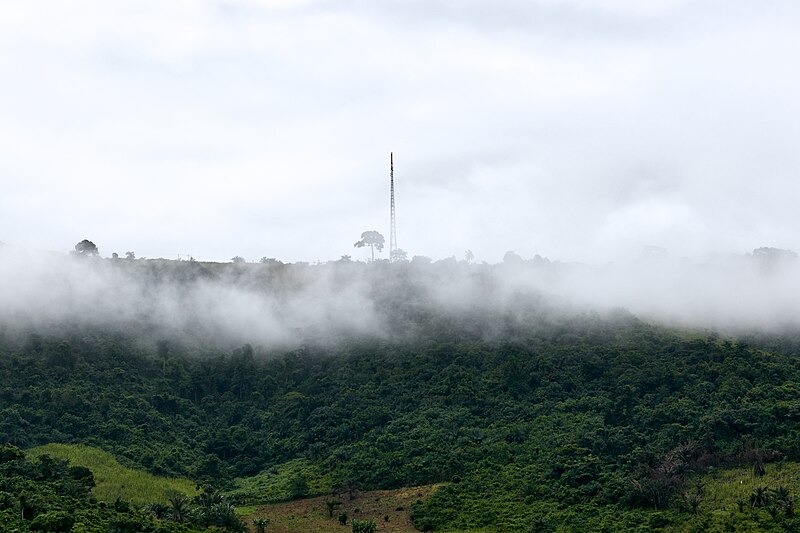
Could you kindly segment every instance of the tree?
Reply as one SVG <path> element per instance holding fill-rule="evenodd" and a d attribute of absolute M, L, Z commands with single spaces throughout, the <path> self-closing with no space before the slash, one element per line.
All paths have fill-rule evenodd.
<path fill-rule="evenodd" d="M 293 499 L 305 498 L 304 497 L 308 496 L 309 490 L 308 484 L 304 476 L 298 475 L 292 479 L 290 487 L 290 497 Z"/>
<path fill-rule="evenodd" d="M 169 354 L 169 341 L 162 339 L 157 342 L 157 348 L 158 356 L 162 361 L 162 377 L 166 378 L 166 364 Z"/>
<path fill-rule="evenodd" d="M 379 252 L 383 250 L 385 239 L 379 232 L 372 230 L 366 231 L 361 234 L 361 240 L 355 243 L 354 247 L 360 248 L 366 246 L 370 246 L 372 259 L 374 262 L 374 251 L 376 247 Z"/>
<path fill-rule="evenodd" d="M 266 533 L 266 528 L 270 521 L 264 518 L 257 518 L 253 520 L 253 524 L 256 528 L 256 533 Z"/>
<path fill-rule="evenodd" d="M 137 259 L 136 258 L 135 253 L 132 251 L 126 251 L 125 254 L 126 259 L 131 260 Z"/>
<path fill-rule="evenodd" d="M 57 533 L 58 532 L 67 532 L 71 531 L 75 521 L 74 517 L 69 512 L 61 511 L 51 511 L 40 514 L 34 518 L 30 525 L 30 529 L 36 531 L 41 531 Z"/>
<path fill-rule="evenodd" d="M 326 501 L 326 505 L 329 515 L 329 517 L 332 518 L 335 508 L 339 506 L 340 502 L 333 500 L 328 500 Z"/>
<path fill-rule="evenodd" d="M 757 449 L 754 458 L 753 469 L 753 473 L 754 477 L 763 477 L 766 473 L 763 462 L 763 458 L 761 454 L 759 449 Z"/>
<path fill-rule="evenodd" d="M 771 495 L 768 488 L 763 486 L 755 487 L 754 492 L 750 496 L 749 500 L 752 508 L 763 507 L 767 506 L 771 500 Z"/>
<path fill-rule="evenodd" d="M 16 460 L 20 460 L 24 458 L 24 453 L 17 447 L 11 444 L 4 444 L 0 446 L 0 464 Z"/>
<path fill-rule="evenodd" d="M 391 251 L 391 256 L 390 258 L 392 262 L 403 261 L 407 261 L 408 257 L 408 253 L 403 250 L 398 248 L 398 249 Z"/>
<path fill-rule="evenodd" d="M 185 521 L 187 517 L 189 509 L 189 500 L 183 493 L 174 492 L 169 495 L 168 499 L 171 510 L 171 519 L 176 522 L 181 523 Z"/>
<path fill-rule="evenodd" d="M 772 247 L 762 247 L 753 250 L 753 257 L 757 259 L 770 261 L 789 260 L 794 260 L 798 258 L 798 254 L 791 250 Z"/>
<path fill-rule="evenodd" d="M 474 254 L 470 249 L 466 250 L 464 255 L 464 259 L 467 263 L 471 263 L 474 259 Z"/>
<path fill-rule="evenodd" d="M 761 271 L 767 274 L 782 267 L 784 267 L 796 261 L 798 257 L 797 253 L 791 250 L 768 247 L 762 247 L 753 250 L 752 256 Z"/>
<path fill-rule="evenodd" d="M 91 241 L 84 239 L 75 245 L 75 251 L 78 255 L 85 256 L 91 255 L 92 256 L 98 256 L 99 252 L 97 246 Z"/>
<path fill-rule="evenodd" d="M 350 502 L 355 498 L 355 495 L 358 490 L 356 481 L 352 478 L 346 478 L 341 484 L 342 491 L 347 492 Z"/>
<path fill-rule="evenodd" d="M 245 263 L 245 259 L 243 257 L 239 256 L 234 256 L 231 260 L 232 263 L 240 264 Z"/>

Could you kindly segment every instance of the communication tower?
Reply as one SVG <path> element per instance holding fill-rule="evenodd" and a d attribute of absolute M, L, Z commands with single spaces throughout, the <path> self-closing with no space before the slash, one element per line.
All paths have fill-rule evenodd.
<path fill-rule="evenodd" d="M 395 196 L 394 188 L 393 167 L 393 153 L 390 151 L 390 233 L 389 254 L 389 258 L 392 262 L 396 260 L 397 243 L 396 230 Z"/>

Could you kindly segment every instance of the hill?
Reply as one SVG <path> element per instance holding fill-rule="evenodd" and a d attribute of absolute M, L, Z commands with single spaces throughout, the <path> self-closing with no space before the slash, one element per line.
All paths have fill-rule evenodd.
<path fill-rule="evenodd" d="M 747 340 L 649 323 L 622 310 L 600 313 L 555 306 L 535 291 L 516 290 L 497 298 L 493 292 L 510 286 L 496 281 L 490 269 L 464 270 L 478 292 L 452 306 L 426 290 L 464 265 L 424 270 L 423 278 L 396 276 L 386 285 L 377 274 L 366 285 L 373 307 L 398 328 L 390 334 L 355 334 L 298 336 L 297 345 L 203 343 L 151 329 L 146 320 L 112 325 L 69 323 L 0 331 L 0 439 L 25 448 L 56 442 L 92 446 L 113 454 L 124 467 L 145 470 L 157 476 L 182 477 L 205 487 L 204 495 L 220 491 L 240 506 L 351 491 L 397 490 L 442 483 L 441 489 L 411 504 L 410 517 L 420 530 L 570 531 L 675 529 L 699 519 L 686 503 L 693 497 L 693 480 L 711 471 L 800 459 L 800 363 L 794 351 L 797 335 L 753 334 Z M 306 271 L 276 267 L 282 280 L 280 292 L 292 283 L 309 283 Z M 191 271 L 201 276 L 205 266 L 169 264 L 170 277 Z M 719 511 L 707 503 L 694 510 L 709 516 Z"/>

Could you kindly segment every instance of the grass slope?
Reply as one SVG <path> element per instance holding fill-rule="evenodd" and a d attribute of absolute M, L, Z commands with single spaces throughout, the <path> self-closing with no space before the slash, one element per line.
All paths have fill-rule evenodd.
<path fill-rule="evenodd" d="M 719 469 L 712 469 L 707 473 L 693 480 L 695 487 L 689 488 L 688 493 L 700 492 L 700 502 L 697 515 L 675 527 L 670 531 L 706 531 L 713 532 L 736 531 L 760 532 L 767 531 L 800 531 L 800 519 L 795 512 L 787 515 L 785 505 L 780 501 L 777 491 L 781 486 L 787 491 L 791 500 L 800 495 L 800 462 L 779 462 L 766 465 L 766 474 L 756 478 L 752 467 L 742 467 Z M 766 489 L 766 504 L 753 505 L 751 498 L 759 488 Z M 770 507 L 774 515 L 769 512 Z"/>
<path fill-rule="evenodd" d="M 290 501 L 298 496 L 316 496 L 330 493 L 333 486 L 332 475 L 323 473 L 320 468 L 303 459 L 298 459 L 267 469 L 255 476 L 244 478 L 238 478 L 234 480 L 235 489 L 225 494 L 235 501 L 248 504 L 257 503 L 274 503 Z M 303 490 L 298 491 L 297 483 L 302 483 Z"/>
<path fill-rule="evenodd" d="M 270 521 L 267 530 L 274 533 L 328 533 L 337 531 L 346 532 L 350 531 L 350 519 L 373 520 L 378 526 L 377 532 L 406 533 L 417 532 L 410 520 L 409 511 L 414 502 L 429 497 L 439 485 L 431 485 L 393 490 L 356 492 L 352 501 L 346 493 L 335 497 L 330 495 L 246 508 L 249 512 L 243 517 L 248 525 L 256 518 L 264 518 Z M 326 502 L 333 500 L 338 502 L 331 519 L 328 512 Z M 345 527 L 338 522 L 338 515 L 344 512 L 348 517 L 348 523 Z"/>
<path fill-rule="evenodd" d="M 26 456 L 33 459 L 46 454 L 52 457 L 67 460 L 70 464 L 89 468 L 93 473 L 96 485 L 92 492 L 99 501 L 113 502 L 118 498 L 139 505 L 156 502 L 166 503 L 170 492 L 180 492 L 192 497 L 200 492 L 189 479 L 159 477 L 141 470 L 132 469 L 121 465 L 112 454 L 91 446 L 64 444 L 48 444 L 26 450 Z"/>

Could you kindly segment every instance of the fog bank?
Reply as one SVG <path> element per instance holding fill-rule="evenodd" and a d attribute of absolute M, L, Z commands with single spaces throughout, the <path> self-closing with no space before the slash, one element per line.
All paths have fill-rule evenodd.
<path fill-rule="evenodd" d="M 633 260 L 600 266 L 552 261 L 538 257 L 528 261 L 510 253 L 501 264 L 472 264 L 452 258 L 434 262 L 421 257 L 402 263 L 337 261 L 318 265 L 267 263 L 204 263 L 192 261 L 108 259 L 72 255 L 32 253 L 9 247 L 0 247 L 0 323 L 5 331 L 25 332 L 72 326 L 107 327 L 157 338 L 177 337 L 195 343 L 218 345 L 250 343 L 274 347 L 292 347 L 307 343 L 331 343 L 350 338 L 376 337 L 391 340 L 408 340 L 437 334 L 457 322 L 456 331 L 477 338 L 502 337 L 511 325 L 518 330 L 549 320 L 567 321 L 576 314 L 613 312 L 622 308 L 642 319 L 670 325 L 738 332 L 798 326 L 800 314 L 800 262 L 789 252 L 765 248 L 750 254 L 720 256 L 700 261 L 672 258 L 656 250 Z"/>

